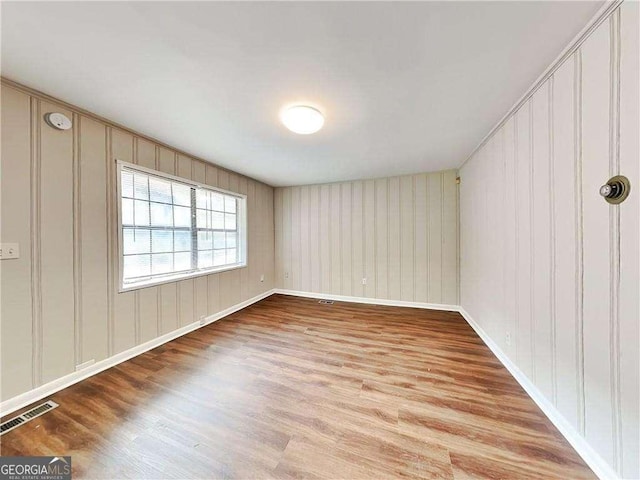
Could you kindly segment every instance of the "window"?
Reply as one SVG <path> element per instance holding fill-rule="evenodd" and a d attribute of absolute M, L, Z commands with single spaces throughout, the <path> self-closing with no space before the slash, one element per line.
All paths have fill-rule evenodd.
<path fill-rule="evenodd" d="M 195 184 L 188 181 L 123 162 L 118 162 L 119 197 L 120 267 L 121 291 L 125 290 L 246 266 L 246 200 L 245 196 Z"/>

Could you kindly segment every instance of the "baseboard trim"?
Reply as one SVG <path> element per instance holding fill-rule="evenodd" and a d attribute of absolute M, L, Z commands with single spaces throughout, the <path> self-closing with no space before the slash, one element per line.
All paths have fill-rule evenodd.
<path fill-rule="evenodd" d="M 458 306 L 458 311 L 483 341 L 537 405 L 587 464 L 601 480 L 620 480 L 620 476 L 615 471 L 586 441 L 580 434 L 528 378 L 508 357 L 471 316 L 464 308 Z"/>
<path fill-rule="evenodd" d="M 310 298 L 325 299 L 338 301 L 389 306 L 393 306 L 426 309 L 458 312 L 460 307 L 456 305 L 429 303 L 382 299 L 362 297 L 340 295 L 301 291 L 275 288 L 274 293 L 279 294 Z"/>
<path fill-rule="evenodd" d="M 195 322 L 163 335 L 108 358 L 95 363 L 85 368 L 62 377 L 0 403 L 0 417 L 16 411 L 72 385 L 141 354 L 177 338 L 198 329 L 210 324 L 272 295 L 275 291 L 271 289 L 261 294 L 232 306 L 205 318 L 205 323 Z"/>

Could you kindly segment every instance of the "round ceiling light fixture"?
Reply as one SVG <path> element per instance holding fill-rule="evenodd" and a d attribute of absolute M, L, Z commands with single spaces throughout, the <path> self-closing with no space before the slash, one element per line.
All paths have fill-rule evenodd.
<path fill-rule="evenodd" d="M 324 124 L 324 117 L 320 111 L 312 107 L 304 105 L 296 105 L 287 108 L 281 112 L 280 118 L 283 124 L 290 130 L 295 133 L 302 134 L 311 134 L 320 130 Z"/>

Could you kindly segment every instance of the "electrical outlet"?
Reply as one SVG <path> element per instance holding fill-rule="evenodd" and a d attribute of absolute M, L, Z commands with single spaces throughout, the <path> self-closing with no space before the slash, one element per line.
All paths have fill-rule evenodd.
<path fill-rule="evenodd" d="M 287 279 L 289 278 L 289 272 L 285 272 L 284 274 L 284 278 Z"/>
<path fill-rule="evenodd" d="M 199 323 L 201 326 L 205 325 L 206 321 L 206 317 L 207 316 L 204 315 L 200 316 Z"/>
<path fill-rule="evenodd" d="M 15 259 L 19 259 L 19 244 L 15 243 L 2 243 L 0 246 L 0 260 Z"/>
<path fill-rule="evenodd" d="M 505 336 L 506 345 L 509 346 L 511 345 L 511 337 L 510 332 L 506 332 L 506 338 Z"/>
<path fill-rule="evenodd" d="M 260 282 L 264 282 L 265 278 L 265 276 L 263 273 L 260 277 Z"/>
<path fill-rule="evenodd" d="M 367 278 L 362 278 L 362 285 L 367 285 Z"/>

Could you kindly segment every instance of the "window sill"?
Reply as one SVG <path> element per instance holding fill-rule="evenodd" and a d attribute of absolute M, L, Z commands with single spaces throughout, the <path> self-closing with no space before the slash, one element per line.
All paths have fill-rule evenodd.
<path fill-rule="evenodd" d="M 120 285 L 118 293 L 123 293 L 166 284 L 178 282 L 184 280 L 235 270 L 248 267 L 246 263 L 237 264 L 214 268 L 205 271 L 164 277 L 161 279 L 154 279 L 142 281 L 126 285 Z"/>

